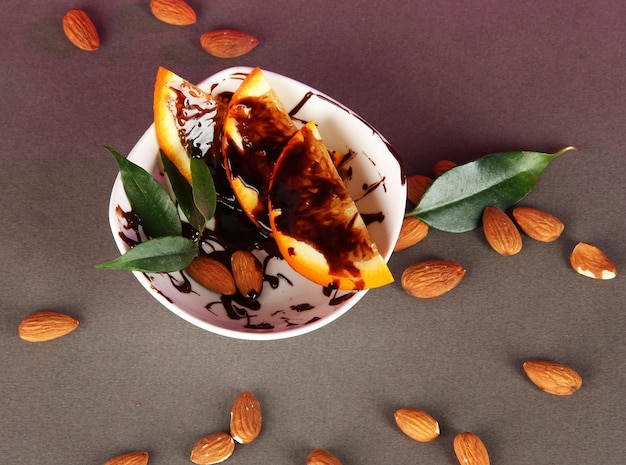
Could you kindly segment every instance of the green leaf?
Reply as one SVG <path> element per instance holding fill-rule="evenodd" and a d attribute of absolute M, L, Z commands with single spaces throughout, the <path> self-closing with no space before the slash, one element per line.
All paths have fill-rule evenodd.
<path fill-rule="evenodd" d="M 189 239 L 179 236 L 166 236 L 148 240 L 138 244 L 117 258 L 113 260 L 96 265 L 97 268 L 106 269 L 119 269 L 132 271 L 149 272 L 172 272 L 181 270 L 187 267 L 197 255 L 198 251 L 196 243 Z"/>
<path fill-rule="evenodd" d="M 206 224 L 206 220 L 203 215 L 194 204 L 192 188 L 188 181 L 180 172 L 171 160 L 161 152 L 161 158 L 167 175 L 180 208 L 182 212 L 192 226 L 201 233 Z"/>
<path fill-rule="evenodd" d="M 190 164 L 192 179 L 192 187 L 194 203 L 207 222 L 214 216 L 216 207 L 216 191 L 211 173 L 209 167 L 203 159 L 191 158 Z"/>
<path fill-rule="evenodd" d="M 123 186 L 132 208 L 139 217 L 146 233 L 151 237 L 178 236 L 182 234 L 182 227 L 179 215 L 175 204 L 161 184 L 149 173 L 144 169 L 128 160 L 110 147 L 105 147 L 113 156 L 119 166 Z"/>
<path fill-rule="evenodd" d="M 406 216 L 415 216 L 434 228 L 448 232 L 465 232 L 480 227 L 483 209 L 488 206 L 494 206 L 506 210 L 517 203 L 534 188 L 544 170 L 551 161 L 575 147 L 567 147 L 556 153 L 550 154 L 534 152 L 507 152 L 488 155 L 466 164 L 456 166 L 435 179 L 413 211 L 409 212 Z"/>

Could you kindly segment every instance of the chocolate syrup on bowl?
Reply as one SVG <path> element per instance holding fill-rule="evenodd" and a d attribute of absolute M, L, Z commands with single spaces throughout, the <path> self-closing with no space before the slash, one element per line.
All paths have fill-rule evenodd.
<path fill-rule="evenodd" d="M 119 222 L 123 229 L 118 232 L 120 238 L 126 243 L 129 248 L 132 248 L 140 242 L 139 235 L 140 220 L 137 214 L 132 211 L 126 212 L 118 205 L 116 208 L 116 214 Z M 130 237 L 123 231 L 134 231 L 134 237 Z"/>
<path fill-rule="evenodd" d="M 384 213 L 380 212 L 375 212 L 377 213 L 362 213 L 361 216 L 367 226 L 368 225 L 376 222 L 381 223 L 383 222 L 385 218 Z"/>

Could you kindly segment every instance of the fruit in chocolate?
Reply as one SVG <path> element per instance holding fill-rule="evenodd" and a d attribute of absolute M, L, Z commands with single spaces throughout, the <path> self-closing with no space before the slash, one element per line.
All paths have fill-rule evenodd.
<path fill-rule="evenodd" d="M 170 159 L 185 178 L 191 183 L 190 158 L 205 158 L 213 165 L 221 164 L 221 151 L 220 140 L 222 124 L 225 107 L 207 92 L 169 70 L 159 67 L 157 74 L 153 101 L 156 137 L 160 148 L 166 156 Z"/>
<path fill-rule="evenodd" d="M 268 206 L 267 201 L 269 182 L 276 162 L 283 148 L 297 130 L 296 126 L 260 69 L 254 68 L 235 92 L 228 106 L 223 125 L 222 148 L 226 173 L 228 179 L 240 205 L 253 223 L 269 232 Z"/>
<path fill-rule="evenodd" d="M 309 122 L 293 136 L 282 152 L 272 173 L 269 191 L 269 215 L 273 236 L 282 255 L 294 270 L 316 283 L 333 288 L 346 289 L 364 289 L 382 286 L 393 281 L 391 273 L 373 241 L 357 208 L 338 173 L 314 123 Z"/>

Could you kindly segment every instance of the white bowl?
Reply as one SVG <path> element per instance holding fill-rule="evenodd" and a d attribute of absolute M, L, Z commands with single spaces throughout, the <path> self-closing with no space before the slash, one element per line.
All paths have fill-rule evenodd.
<path fill-rule="evenodd" d="M 132 273 L 155 299 L 178 316 L 203 329 L 228 337 L 252 340 L 273 340 L 301 335 L 322 327 L 337 319 L 351 308 L 365 295 L 366 291 L 344 291 L 330 290 L 307 280 L 291 269 L 283 259 L 269 261 L 266 274 L 279 278 L 271 285 L 266 280 L 258 301 L 258 307 L 235 304 L 228 313 L 220 296 L 200 286 L 182 272 L 172 273 Z M 264 74 L 284 104 L 298 126 L 304 121 L 314 120 L 327 147 L 344 152 L 351 151 L 355 154 L 348 163 L 352 175 L 345 182 L 361 213 L 372 220 L 368 222 L 368 231 L 387 261 L 390 257 L 401 227 L 406 205 L 406 182 L 400 161 L 386 140 L 370 125 L 356 114 L 325 94 L 284 76 L 264 70 Z M 109 211 L 109 221 L 117 246 L 122 254 L 130 248 L 123 236 L 131 234 L 125 213 L 131 209 L 118 174 L 112 190 Z M 163 182 L 158 157 L 159 150 L 153 123 L 128 155 L 128 159 L 141 166 Z M 233 67 L 222 71 L 204 80 L 199 86 L 215 95 L 235 91 L 251 68 Z M 255 250 L 257 257 L 263 262 L 264 252 Z"/>

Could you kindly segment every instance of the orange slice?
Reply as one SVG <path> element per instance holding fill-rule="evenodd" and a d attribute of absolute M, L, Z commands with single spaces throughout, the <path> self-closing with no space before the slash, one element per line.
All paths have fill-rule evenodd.
<path fill-rule="evenodd" d="M 213 98 L 210 94 L 170 71 L 160 66 L 157 75 L 154 93 L 154 114 L 156 134 L 159 146 L 166 156 L 171 160 L 186 179 L 191 182 L 190 163 L 190 157 L 206 158 L 211 166 L 215 166 L 221 162 L 221 151 L 220 142 L 222 121 L 225 110 L 224 105 Z"/>
<path fill-rule="evenodd" d="M 321 285 L 341 289 L 363 289 L 383 286 L 394 281 L 384 259 L 378 251 L 355 204 L 342 181 L 314 123 L 310 122 L 295 134 L 285 147 L 277 161 L 271 178 L 269 190 L 269 217 L 274 238 L 283 257 L 293 269 L 308 279 Z"/>
<path fill-rule="evenodd" d="M 297 129 L 283 105 L 259 68 L 254 68 L 233 95 L 228 107 L 223 125 L 222 149 L 226 174 L 239 204 L 254 224 L 270 232 L 267 206 L 267 192 L 272 171 L 283 148 Z"/>

